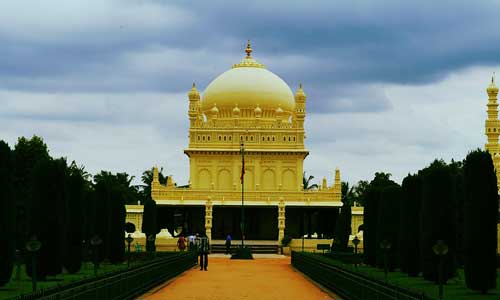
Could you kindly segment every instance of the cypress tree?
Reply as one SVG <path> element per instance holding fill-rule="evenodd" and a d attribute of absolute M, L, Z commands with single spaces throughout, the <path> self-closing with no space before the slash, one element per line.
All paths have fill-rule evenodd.
<path fill-rule="evenodd" d="M 42 280 L 48 275 L 56 275 L 62 272 L 62 264 L 65 221 L 67 211 L 65 210 L 66 188 L 65 182 L 66 176 L 66 162 L 62 159 L 55 160 L 50 159 L 38 162 L 33 171 L 33 197 L 30 209 L 31 223 L 29 236 L 36 236 L 42 245 L 39 252 L 37 262 L 37 278 Z M 30 260 L 28 260 L 26 265 L 28 274 L 31 276 L 31 269 Z"/>
<path fill-rule="evenodd" d="M 67 223 L 65 233 L 65 242 L 63 262 L 64 266 L 69 273 L 75 273 L 80 270 L 82 261 L 82 251 L 83 229 L 84 222 L 83 217 L 84 208 L 83 203 L 85 195 L 85 180 L 82 175 L 83 170 L 78 168 L 74 162 L 73 162 L 68 169 L 67 174 L 67 196 L 65 200 L 67 209 Z"/>
<path fill-rule="evenodd" d="M 444 266 L 443 278 L 444 282 L 455 275 L 456 271 L 455 257 L 456 249 L 455 207 L 453 187 L 454 187 L 452 173 L 449 167 L 442 161 L 436 160 L 427 168 L 422 171 L 423 181 L 421 221 L 421 233 L 420 237 L 421 243 L 422 272 L 425 279 L 438 282 L 438 271 L 439 259 L 434 253 L 432 247 L 436 244 L 438 240 L 442 240 L 448 246 L 449 250 L 447 254 L 444 258 Z"/>
<path fill-rule="evenodd" d="M 388 259 L 388 266 L 389 270 L 394 270 L 398 264 L 397 254 L 399 253 L 399 234 L 400 214 L 401 188 L 397 185 L 391 185 L 383 188 L 380 195 L 377 229 L 377 264 L 380 268 L 384 266 L 385 251 L 387 251 Z M 385 240 L 391 244 L 390 250 L 384 250 L 380 248 L 380 243 Z"/>
<path fill-rule="evenodd" d="M 363 235 L 364 245 L 364 257 L 365 263 L 374 266 L 376 265 L 376 257 L 379 245 L 377 245 L 378 219 L 380 196 L 382 189 L 388 186 L 397 184 L 388 178 L 392 175 L 388 173 L 381 173 L 377 172 L 367 188 L 366 196 L 366 200 L 364 212 L 364 231 Z"/>
<path fill-rule="evenodd" d="M 417 175 L 409 175 L 404 178 L 402 185 L 401 206 L 401 222 L 399 228 L 400 250 L 399 249 L 401 270 L 411 276 L 418 276 L 421 269 L 420 264 L 420 232 L 422 185 L 421 178 Z"/>
<path fill-rule="evenodd" d="M 496 288 L 496 266 L 497 230 L 498 192 L 496 178 L 493 163 L 489 153 L 481 150 L 477 150 L 468 154 L 465 163 L 465 180 L 466 192 L 464 212 L 464 222 L 465 230 L 464 234 L 465 250 L 465 277 L 467 287 L 474 290 L 478 290 L 484 293 L 488 290 Z"/>
<path fill-rule="evenodd" d="M 12 174 L 14 166 L 13 155 L 11 149 L 4 141 L 0 141 L 0 182 L 2 185 L 0 188 L 0 268 L 0 286 L 2 286 L 9 282 L 12 273 L 15 250 L 15 231 L 14 206 L 12 194 Z"/>
<path fill-rule="evenodd" d="M 149 241 L 147 238 L 151 235 L 155 235 L 158 233 L 157 218 L 156 203 L 153 199 L 148 199 L 144 204 L 143 220 L 142 225 L 142 231 L 146 236 L 146 251 L 155 251 L 155 241 Z"/>
<path fill-rule="evenodd" d="M 363 223 L 364 227 L 363 236 L 364 258 L 366 264 L 374 266 L 376 262 L 376 252 L 377 248 L 376 244 L 377 222 L 377 218 L 379 202 L 379 192 L 378 188 L 370 186 L 367 193 L 363 219 L 364 219 Z"/>
<path fill-rule="evenodd" d="M 352 220 L 351 211 L 351 206 L 348 201 L 344 201 L 339 217 L 336 224 L 334 241 L 332 250 L 337 251 L 346 251 L 348 246 L 349 238 L 351 231 L 351 218 Z"/>

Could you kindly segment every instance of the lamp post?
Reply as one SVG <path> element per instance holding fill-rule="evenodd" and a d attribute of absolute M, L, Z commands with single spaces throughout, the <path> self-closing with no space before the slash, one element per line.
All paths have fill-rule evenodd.
<path fill-rule="evenodd" d="M 444 258 L 446 254 L 447 254 L 449 249 L 447 245 L 442 240 L 438 240 L 434 246 L 432 248 L 433 252 L 439 257 L 438 281 L 439 287 L 439 299 L 442 300 L 443 298 L 443 276 Z"/>
<path fill-rule="evenodd" d="M 152 234 L 147 237 L 147 243 L 151 244 L 149 245 L 153 244 L 153 246 L 154 246 L 155 240 L 155 236 L 156 235 Z M 150 245 L 149 249 L 153 249 L 154 250 L 150 251 L 152 253 L 152 257 L 154 258 L 156 257 L 156 253 L 155 248 L 156 247 L 152 247 Z"/>
<path fill-rule="evenodd" d="M 41 247 L 41 242 L 37 240 L 37 238 L 35 235 L 31 237 L 29 241 L 27 241 L 25 246 L 26 246 L 27 251 L 31 253 L 32 261 L 32 291 L 35 292 L 37 288 L 37 280 L 36 257 L 36 253 L 38 252 Z"/>
<path fill-rule="evenodd" d="M 390 242 L 386 240 L 384 240 L 380 243 L 380 247 L 384 253 L 384 275 L 385 281 L 387 284 L 388 280 L 388 253 L 392 246 Z"/>
<path fill-rule="evenodd" d="M 94 272 L 94 276 L 97 276 L 98 267 L 99 267 L 98 257 L 97 253 L 98 247 L 102 242 L 102 239 L 97 235 L 96 235 L 91 238 L 90 242 L 93 248 L 93 256 Z"/>
<path fill-rule="evenodd" d="M 126 240 L 126 241 L 128 245 L 128 249 L 127 262 L 127 268 L 131 267 L 130 266 L 131 252 L 131 248 L 130 246 L 134 239 L 132 237 L 130 233 L 129 233 L 125 240 Z"/>
<path fill-rule="evenodd" d="M 244 216 L 245 218 L 244 211 L 244 183 L 245 165 L 244 156 L 245 150 L 244 143 L 240 143 L 240 150 L 242 162 L 241 179 L 241 192 L 242 190 L 241 197 L 241 225 L 240 223 L 241 231 L 241 242 L 242 250 L 244 247 L 245 227 L 245 221 Z"/>
<path fill-rule="evenodd" d="M 355 259 L 355 263 L 354 264 L 357 269 L 357 259 L 358 249 L 358 245 L 360 242 L 359 238 L 356 236 L 355 236 L 352 242 L 353 242 L 355 248 L 354 249 L 355 258 L 353 259 Z"/>

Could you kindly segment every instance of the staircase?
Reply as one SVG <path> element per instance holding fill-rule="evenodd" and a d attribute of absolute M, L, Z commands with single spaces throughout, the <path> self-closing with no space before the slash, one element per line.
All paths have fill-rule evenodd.
<path fill-rule="evenodd" d="M 249 243 L 245 242 L 245 246 L 251 248 L 253 254 L 279 254 L 280 252 L 279 246 L 275 243 L 265 243 L 265 240 L 263 243 L 259 243 L 259 241 L 253 241 Z M 212 243 L 211 248 L 211 253 L 225 253 L 226 248 L 225 244 L 217 243 Z M 242 244 L 233 242 L 231 246 L 231 252 L 234 252 L 236 248 L 237 248 Z"/>

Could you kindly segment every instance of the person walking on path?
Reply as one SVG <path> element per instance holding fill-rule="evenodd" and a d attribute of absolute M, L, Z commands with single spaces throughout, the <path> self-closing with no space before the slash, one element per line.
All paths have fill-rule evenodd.
<path fill-rule="evenodd" d="M 231 243 L 232 239 L 230 234 L 229 233 L 226 237 L 225 244 L 226 249 L 226 253 L 224 254 L 228 255 L 226 254 L 231 254 Z"/>
<path fill-rule="evenodd" d="M 207 271 L 208 261 L 208 255 L 210 247 L 209 241 L 207 235 L 203 234 L 201 238 L 199 239 L 198 248 L 198 252 L 200 259 L 200 270 L 204 270 Z"/>
<path fill-rule="evenodd" d="M 183 252 L 185 250 L 186 246 L 186 240 L 184 236 L 182 235 L 178 238 L 177 245 L 180 251 Z"/>

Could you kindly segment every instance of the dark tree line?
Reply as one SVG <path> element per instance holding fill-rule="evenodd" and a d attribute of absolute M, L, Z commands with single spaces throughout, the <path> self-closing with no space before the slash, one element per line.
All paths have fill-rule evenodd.
<path fill-rule="evenodd" d="M 389 179 L 390 174 L 376 173 L 374 178 L 369 184 L 365 198 L 364 223 L 364 247 L 365 263 L 381 267 L 384 253 L 380 246 L 383 240 L 390 242 L 391 248 L 388 253 L 390 269 L 399 268 L 410 276 L 422 275 L 426 280 L 438 281 L 439 257 L 433 252 L 433 247 L 440 239 L 449 247 L 444 259 L 444 281 L 456 276 L 457 267 L 465 267 L 466 283 L 469 288 L 483 292 L 495 288 L 496 278 L 497 219 L 498 209 L 498 192 L 495 173 L 491 157 L 488 152 L 477 150 L 470 153 L 463 162 L 452 162 L 448 164 L 438 159 L 414 175 L 409 175 L 404 179 L 401 187 Z"/>
<path fill-rule="evenodd" d="M 42 243 L 37 255 L 37 278 L 42 280 L 49 276 L 58 274 L 65 270 L 71 274 L 80 271 L 84 254 L 89 253 L 89 242 L 92 237 L 99 236 L 103 241 L 98 252 L 101 260 L 105 259 L 113 263 L 123 262 L 124 256 L 124 243 L 125 203 L 134 202 L 137 197 L 138 190 L 130 185 L 132 178 L 124 173 L 113 174 L 103 171 L 95 176 L 93 181 L 83 167 L 78 167 L 75 162 L 68 164 L 65 158 L 52 158 L 46 145 L 41 138 L 34 136 L 30 139 L 21 137 L 12 150 L 5 142 L 0 141 L 0 181 L 3 185 L 0 189 L 0 233 L 0 286 L 8 282 L 11 277 L 16 248 L 25 259 L 27 273 L 31 276 L 31 259 L 25 248 L 26 241 L 35 238 Z"/>

